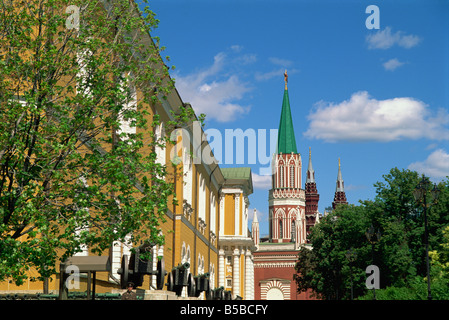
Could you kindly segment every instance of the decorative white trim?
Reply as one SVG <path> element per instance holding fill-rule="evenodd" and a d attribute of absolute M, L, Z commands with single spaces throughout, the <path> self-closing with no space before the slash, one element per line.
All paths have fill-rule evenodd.
<path fill-rule="evenodd" d="M 254 264 L 254 268 L 272 268 L 291 267 L 295 267 L 296 263 L 297 262 L 270 262 L 272 263 L 266 262 L 260 262 L 262 263 L 255 262 Z"/>
<path fill-rule="evenodd" d="M 272 289 L 277 289 L 281 291 L 282 292 L 283 300 L 290 300 L 290 281 L 281 279 L 272 279 L 274 280 L 264 281 L 260 281 L 261 293 L 261 299 L 263 300 L 267 300 L 267 296 L 269 291 Z"/>
<path fill-rule="evenodd" d="M 233 252 L 233 282 L 233 287 L 233 296 L 240 295 L 240 251 L 237 247 Z"/>

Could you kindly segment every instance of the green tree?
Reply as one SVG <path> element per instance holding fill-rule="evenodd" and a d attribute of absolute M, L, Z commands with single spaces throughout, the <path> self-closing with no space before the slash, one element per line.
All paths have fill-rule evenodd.
<path fill-rule="evenodd" d="M 159 124 L 159 118 L 154 115 L 153 105 L 163 100 L 173 86 L 168 76 L 168 68 L 160 57 L 161 51 L 157 39 L 152 39 L 150 33 L 157 25 L 157 19 L 147 6 L 143 13 L 133 1 L 125 0 L 103 1 L 59 0 L 5 0 L 0 3 L 0 255 L 0 282 L 10 278 L 19 285 L 26 278 L 29 268 L 35 268 L 42 279 L 54 273 L 56 263 L 79 251 L 86 245 L 93 253 L 100 254 L 116 240 L 132 245 L 142 241 L 163 242 L 159 226 L 174 191 L 165 164 L 158 163 L 155 147 L 165 148 L 167 142 L 165 138 L 156 139 L 153 128 Z M 124 124 L 135 130 L 124 130 Z"/>
<path fill-rule="evenodd" d="M 413 191 L 417 186 L 421 178 L 417 172 L 408 170 L 400 170 L 397 168 L 392 168 L 388 174 L 383 175 L 384 181 L 375 183 L 376 191 L 376 203 L 382 210 L 383 224 L 387 229 L 390 223 L 395 223 L 399 225 L 405 237 L 401 237 L 403 242 L 402 246 L 408 246 L 412 267 L 416 269 L 416 273 L 423 276 L 426 274 L 425 253 L 424 238 L 425 240 L 423 207 L 417 204 L 413 196 Z M 427 209 L 429 232 L 429 242 L 430 250 L 437 247 L 443 241 L 442 231 L 449 223 L 449 198 L 448 181 L 446 180 L 437 185 L 441 192 L 438 202 Z"/>
<path fill-rule="evenodd" d="M 365 274 L 365 266 L 361 266 L 360 262 L 371 258 L 371 253 L 365 238 L 365 232 L 369 225 L 369 222 L 362 206 L 352 206 L 340 205 L 332 213 L 321 219 L 319 224 L 313 228 L 310 237 L 313 249 L 312 250 L 305 248 L 300 251 L 296 271 L 295 278 L 300 292 L 310 289 L 321 299 L 349 299 L 351 295 L 351 283 L 356 297 L 362 289 L 361 281 Z M 354 256 L 347 256 L 349 250 Z"/>
<path fill-rule="evenodd" d="M 298 291 L 313 290 L 318 297 L 325 299 L 346 299 L 350 297 L 348 290 L 352 282 L 354 297 L 362 296 L 366 299 L 372 299 L 372 293 L 367 291 L 365 284 L 366 277 L 365 270 L 368 265 L 374 264 L 380 268 L 380 287 L 385 289 L 376 291 L 376 298 L 420 299 L 427 296 L 426 285 L 424 279 L 426 272 L 424 238 L 424 224 L 422 210 L 413 197 L 413 191 L 418 184 L 420 178 L 417 172 L 392 168 L 389 173 L 383 176 L 384 180 L 375 184 L 376 196 L 374 200 L 359 201 L 359 205 L 340 206 L 312 228 L 310 239 L 313 250 L 301 250 L 298 257 L 296 281 L 298 286 Z M 445 251 L 440 247 L 440 243 L 446 243 L 444 229 L 448 226 L 449 198 L 448 180 L 439 183 L 441 194 L 437 204 L 428 209 L 430 238 L 430 247 L 441 250 L 433 255 L 445 261 Z M 435 279 L 431 279 L 435 288 L 445 288 L 446 280 L 439 276 L 440 267 L 432 266 Z M 370 226 L 382 235 L 372 246 L 365 235 Z M 444 297 L 446 293 L 443 289 L 436 289 L 436 297 Z M 353 251 L 352 261 L 345 256 L 349 249 Z"/>

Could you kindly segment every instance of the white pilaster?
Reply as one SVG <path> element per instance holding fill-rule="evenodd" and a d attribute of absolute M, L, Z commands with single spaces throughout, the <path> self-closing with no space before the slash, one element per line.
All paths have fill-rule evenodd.
<path fill-rule="evenodd" d="M 245 257 L 245 300 L 254 300 L 254 269 L 252 261 L 252 254 L 248 247 L 246 250 Z"/>
<path fill-rule="evenodd" d="M 218 269 L 219 277 L 218 286 L 221 287 L 225 287 L 225 267 L 226 269 L 225 262 L 225 252 L 221 247 L 219 250 L 219 271 Z"/>
<path fill-rule="evenodd" d="M 239 231 L 240 223 L 240 195 L 241 194 L 237 193 L 235 195 L 235 212 L 234 210 L 235 218 L 235 235 L 240 235 Z"/>
<path fill-rule="evenodd" d="M 233 266 L 233 282 L 232 280 L 233 286 L 233 296 L 240 295 L 240 251 L 237 247 L 233 253 L 233 259 L 234 257 Z"/>
<path fill-rule="evenodd" d="M 222 193 L 221 192 L 219 202 L 220 200 L 219 209 L 219 220 L 220 222 L 219 235 L 222 236 L 224 235 L 224 229 L 225 225 L 224 221 L 225 211 L 225 194 Z"/>

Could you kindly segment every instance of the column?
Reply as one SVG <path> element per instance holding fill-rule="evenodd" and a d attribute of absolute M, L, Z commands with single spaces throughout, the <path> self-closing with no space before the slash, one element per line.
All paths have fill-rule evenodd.
<path fill-rule="evenodd" d="M 155 270 L 157 269 L 157 264 L 158 258 L 157 260 L 158 250 L 158 246 L 154 246 L 152 249 L 153 253 L 153 263 L 152 267 L 154 271 Z M 154 289 L 151 287 L 152 285 L 155 289 L 157 286 L 156 275 L 150 275 L 151 283 L 150 290 Z"/>
<path fill-rule="evenodd" d="M 245 279 L 245 300 L 254 300 L 254 269 L 252 261 L 252 254 L 251 250 L 248 248 L 246 249 L 245 260 L 245 268 L 246 272 Z"/>
<path fill-rule="evenodd" d="M 235 235 L 240 235 L 239 229 L 240 227 L 240 195 L 239 193 L 235 193 L 235 209 L 234 213 L 235 217 Z"/>
<path fill-rule="evenodd" d="M 220 286 L 225 287 L 225 267 L 226 269 L 225 262 L 225 252 L 221 247 L 219 250 L 219 270 L 218 268 L 219 278 L 218 284 L 219 288 Z"/>
<path fill-rule="evenodd" d="M 296 239 L 295 244 L 295 249 L 299 249 L 299 248 L 301 244 L 301 219 L 299 218 L 300 219 L 296 221 L 295 226 Z"/>
<path fill-rule="evenodd" d="M 224 231 L 225 225 L 224 221 L 225 211 L 225 195 L 224 193 L 220 193 L 219 198 L 219 236 L 224 235 Z"/>
<path fill-rule="evenodd" d="M 121 251 L 122 243 L 118 241 L 114 241 L 111 250 L 112 248 L 112 263 L 111 261 L 112 269 L 112 276 L 117 279 L 120 279 L 120 276 L 117 271 L 121 266 L 121 261 L 122 253 Z"/>
<path fill-rule="evenodd" d="M 237 247 L 233 252 L 233 281 L 232 279 L 233 285 L 233 296 L 240 295 L 240 251 Z"/>
<path fill-rule="evenodd" d="M 302 243 L 306 243 L 307 234 L 306 219 L 305 210 L 302 210 Z"/>

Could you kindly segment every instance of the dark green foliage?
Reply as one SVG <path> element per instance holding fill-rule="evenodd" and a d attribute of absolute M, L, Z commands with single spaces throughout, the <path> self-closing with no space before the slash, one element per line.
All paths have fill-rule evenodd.
<path fill-rule="evenodd" d="M 311 288 L 321 299 L 350 299 L 352 282 L 354 298 L 372 299 L 373 293 L 367 290 L 365 283 L 367 276 L 365 272 L 366 267 L 373 264 L 380 268 L 380 290 L 376 290 L 376 298 L 381 299 L 419 299 L 427 297 L 425 253 L 423 207 L 414 200 L 413 191 L 420 179 L 417 172 L 392 168 L 389 173 L 383 176 L 384 181 L 375 183 L 377 197 L 372 201 L 360 201 L 359 205 L 342 205 L 321 220 L 312 230 L 310 239 L 313 250 L 301 249 L 296 268 L 298 273 L 295 277 L 300 292 Z M 438 253 L 445 251 L 441 244 L 448 243 L 444 238 L 444 230 L 449 224 L 449 181 L 445 180 L 438 185 L 441 192 L 438 203 L 427 209 L 430 235 L 429 239 L 430 249 Z M 432 262 L 432 273 L 431 277 L 436 299 L 448 299 L 449 287 L 446 288 L 449 268 L 438 267 Z M 381 234 L 380 238 L 371 244 L 366 237 L 366 233 L 370 226 Z M 346 255 L 349 249 L 353 254 L 349 259 Z M 445 255 L 441 254 L 441 258 L 444 262 Z"/>

